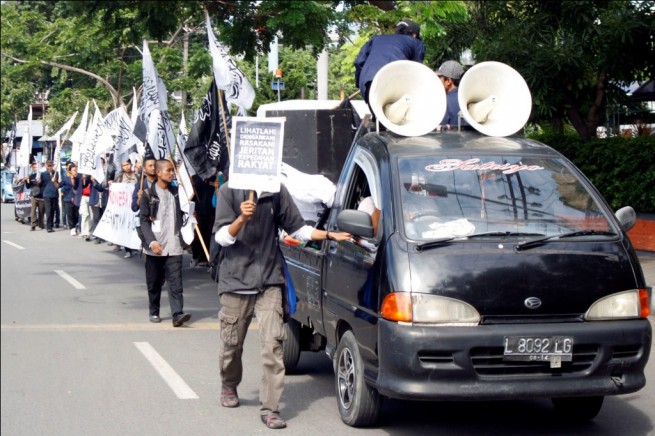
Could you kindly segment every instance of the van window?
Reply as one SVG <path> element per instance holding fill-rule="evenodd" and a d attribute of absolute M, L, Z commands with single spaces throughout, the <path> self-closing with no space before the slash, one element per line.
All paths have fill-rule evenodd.
<path fill-rule="evenodd" d="M 560 161 L 547 158 L 523 158 L 519 156 L 469 156 L 398 158 L 400 185 L 401 211 L 406 235 L 409 239 L 426 240 L 444 237 L 465 236 L 475 233 L 492 232 L 531 233 L 547 236 L 583 230 L 610 231 L 610 224 L 596 200 L 572 171 Z"/>

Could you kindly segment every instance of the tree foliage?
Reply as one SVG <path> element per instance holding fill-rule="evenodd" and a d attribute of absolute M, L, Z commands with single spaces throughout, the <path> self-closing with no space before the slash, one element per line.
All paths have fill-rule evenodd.
<path fill-rule="evenodd" d="M 259 86 L 253 110 L 263 103 L 277 101 L 277 93 L 271 89 L 272 74 L 267 73 L 265 55 L 273 38 L 279 36 L 282 47 L 279 57 L 286 87 L 282 99 L 300 98 L 303 88 L 305 98 L 316 98 L 316 56 L 329 45 L 329 98 L 338 99 L 342 89 L 347 96 L 356 91 L 353 62 L 361 46 L 374 34 L 392 33 L 397 22 L 407 17 L 421 24 L 421 36 L 427 47 L 425 64 L 432 68 L 449 59 L 458 59 L 465 48 L 472 48 L 477 61 L 494 60 L 510 64 L 524 76 L 530 87 L 534 101 L 533 122 L 548 121 L 559 127 L 570 121 L 583 138 L 592 134 L 604 114 L 608 99 L 620 101 L 620 85 L 651 77 L 655 62 L 654 43 L 654 1 L 558 1 L 534 0 L 499 2 L 347 0 L 283 1 L 172 0 L 164 2 L 135 0 L 54 1 L 2 2 L 1 7 L 2 79 L 1 126 L 5 131 L 14 119 L 24 119 L 36 92 L 50 91 L 46 124 L 57 126 L 92 98 L 105 111 L 132 101 L 134 87 L 138 89 L 142 82 L 141 51 L 143 39 L 148 39 L 155 63 L 170 92 L 186 92 L 186 104 L 182 106 L 169 97 L 169 108 L 175 121 L 184 110 L 188 120 L 199 105 L 211 81 L 211 63 L 205 30 L 205 7 L 216 33 L 254 86 L 257 78 L 255 58 L 259 57 Z M 330 33 L 339 35 L 336 45 L 330 44 Z M 184 41 L 188 42 L 187 61 L 184 56 Z"/>
<path fill-rule="evenodd" d="M 523 0 L 519 1 L 493 2 L 477 1 L 470 4 L 471 17 L 466 29 L 456 28 L 471 44 L 477 61 L 494 60 L 509 64 L 522 74 L 531 89 L 534 105 L 533 120 L 549 120 L 560 128 L 568 120 L 583 139 L 593 136 L 606 107 L 608 95 L 619 98 L 626 93 L 620 88 L 634 81 L 650 79 L 655 68 L 655 1 L 569 1 Z"/>

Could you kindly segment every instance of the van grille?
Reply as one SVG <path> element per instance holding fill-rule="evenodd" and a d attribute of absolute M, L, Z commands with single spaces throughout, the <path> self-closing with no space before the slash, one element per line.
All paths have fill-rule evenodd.
<path fill-rule="evenodd" d="M 628 359 L 637 358 L 641 349 L 641 345 L 636 344 L 634 345 L 619 346 L 613 347 L 612 354 L 612 360 L 623 360 Z"/>
<path fill-rule="evenodd" d="M 503 361 L 503 347 L 494 347 L 478 348 L 471 350 L 471 362 L 474 369 L 477 374 L 483 376 L 529 375 L 556 375 L 583 372 L 590 368 L 598 354 L 598 346 L 589 344 L 574 345 L 572 362 L 561 362 L 561 368 L 550 368 L 549 362 Z"/>
<path fill-rule="evenodd" d="M 452 364 L 454 361 L 453 354 L 450 352 L 420 351 L 418 354 L 418 358 L 420 362 L 424 365 L 435 365 Z"/>

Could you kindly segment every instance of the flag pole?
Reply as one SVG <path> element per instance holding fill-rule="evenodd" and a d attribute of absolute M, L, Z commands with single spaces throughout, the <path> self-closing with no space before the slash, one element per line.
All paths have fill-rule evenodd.
<path fill-rule="evenodd" d="M 222 120 L 225 134 L 226 146 L 228 154 L 229 157 L 230 153 L 230 139 L 228 134 L 226 117 L 225 113 L 226 109 L 224 105 L 224 100 L 223 95 L 224 91 L 222 89 L 218 89 L 218 95 L 220 103 Z"/>
<path fill-rule="evenodd" d="M 210 259 L 209 252 L 207 248 L 203 237 L 200 231 L 197 221 L 194 225 L 195 230 L 199 238 L 204 252 L 206 256 L 208 263 Z M 176 163 L 173 158 L 173 154 L 169 154 L 169 158 L 174 168 L 177 177 L 186 193 L 187 189 L 183 185 L 181 177 L 179 176 L 179 172 L 178 167 Z M 192 184 L 191 188 L 195 197 L 199 198 Z M 179 145 L 176 138 L 175 143 L 175 147 L 182 153 L 179 149 Z"/>

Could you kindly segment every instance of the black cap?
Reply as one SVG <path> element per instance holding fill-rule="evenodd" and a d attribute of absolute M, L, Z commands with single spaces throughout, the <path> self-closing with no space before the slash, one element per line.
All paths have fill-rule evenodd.
<path fill-rule="evenodd" d="M 417 38 L 420 39 L 420 28 L 418 24 L 413 21 L 406 19 L 404 19 L 398 23 L 396 27 L 397 32 L 400 33 L 412 35 L 410 34 L 416 34 Z"/>

